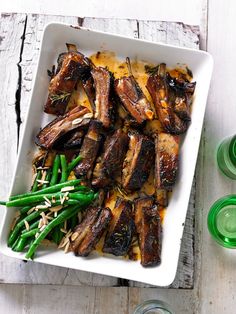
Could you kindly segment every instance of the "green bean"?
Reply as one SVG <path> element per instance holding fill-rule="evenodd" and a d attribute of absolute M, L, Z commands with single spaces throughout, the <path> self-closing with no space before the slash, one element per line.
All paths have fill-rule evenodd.
<path fill-rule="evenodd" d="M 15 227 L 10 234 L 8 240 L 8 246 L 11 248 L 17 238 L 20 231 L 25 224 L 24 221 L 28 221 L 27 222 L 31 221 L 40 216 L 40 212 L 41 213 L 44 211 L 48 210 L 48 208 L 44 208 L 46 209 L 41 209 L 37 211 L 32 212 L 32 213 L 18 222 Z"/>
<path fill-rule="evenodd" d="M 36 235 L 36 233 L 37 233 L 41 230 L 39 228 L 35 228 L 33 229 L 28 231 L 21 234 L 21 238 L 26 238 L 31 237 Z"/>
<path fill-rule="evenodd" d="M 13 200 L 6 203 L 6 206 L 9 207 L 19 207 L 29 205 L 33 206 L 40 203 L 45 201 L 45 198 L 47 198 L 51 201 L 53 197 L 57 201 L 61 200 L 60 199 L 60 195 L 62 198 L 64 195 L 64 193 L 58 192 L 54 194 L 47 194 L 35 195 L 26 197 L 19 199 Z M 83 201 L 88 199 L 89 201 L 92 196 L 93 199 L 94 193 L 91 192 L 87 193 L 83 193 L 79 192 L 81 193 L 69 193 L 68 198 L 71 199 L 81 200 Z"/>
<path fill-rule="evenodd" d="M 23 207 L 19 210 L 21 215 L 22 215 L 28 212 L 32 207 L 33 206 L 27 206 Z"/>
<path fill-rule="evenodd" d="M 0 205 L 6 205 L 6 201 L 0 201 Z"/>
<path fill-rule="evenodd" d="M 68 165 L 67 172 L 68 170 L 68 177 L 70 173 L 75 167 L 82 159 L 82 157 L 80 156 L 78 156 L 72 160 Z"/>
<path fill-rule="evenodd" d="M 39 221 L 40 220 L 36 220 L 35 222 L 30 225 L 30 230 L 31 230 L 37 227 L 38 227 Z M 25 229 L 23 231 L 22 229 L 21 235 L 22 235 L 29 231 L 29 230 Z"/>
<path fill-rule="evenodd" d="M 61 178 L 60 183 L 64 183 L 67 179 L 68 178 L 67 169 L 67 163 L 65 155 L 60 155 L 61 171 Z"/>
<path fill-rule="evenodd" d="M 37 174 L 34 181 L 33 185 L 31 189 L 32 192 L 36 191 L 38 188 L 38 181 L 36 180 L 40 179 L 42 175 L 42 174 L 40 169 L 37 173 Z"/>
<path fill-rule="evenodd" d="M 22 252 L 27 244 L 28 240 L 27 242 L 28 239 L 27 238 L 23 238 L 21 237 L 14 248 L 13 247 L 13 251 L 18 252 Z"/>
<path fill-rule="evenodd" d="M 58 173 L 60 165 L 60 159 L 59 155 L 56 155 L 55 159 L 54 160 L 52 171 L 52 178 L 51 176 L 50 184 L 48 185 L 52 186 L 56 184 L 58 180 L 58 177 L 59 173 Z"/>
<path fill-rule="evenodd" d="M 47 187 L 48 187 L 51 177 L 52 171 L 50 167 L 47 171 L 46 178 L 45 176 L 45 181 L 48 181 L 48 183 L 44 183 L 42 186 L 42 190 L 46 188 Z"/>
<path fill-rule="evenodd" d="M 10 197 L 10 200 L 13 200 L 22 198 L 30 196 L 45 194 L 54 193 L 61 191 L 62 188 L 70 186 L 74 186 L 77 187 L 77 185 L 82 181 L 79 179 L 74 179 L 76 180 L 72 180 L 62 183 L 56 184 L 53 186 L 48 187 L 42 190 L 37 191 L 32 193 L 31 192 L 22 194 L 20 194 L 13 196 Z M 80 186 L 80 189 L 83 190 L 84 188 L 84 186 Z"/>
<path fill-rule="evenodd" d="M 77 205 L 66 208 L 63 212 L 62 212 L 58 214 L 58 216 L 50 222 L 49 223 L 42 231 L 39 235 L 34 241 L 32 245 L 30 247 L 26 255 L 26 258 L 32 258 L 33 255 L 43 239 L 44 239 L 53 228 L 60 224 L 74 215 L 82 208 Z"/>
<path fill-rule="evenodd" d="M 71 224 L 70 228 L 72 229 L 70 230 L 73 230 L 77 224 L 78 220 L 78 219 L 77 215 L 73 215 L 75 216 L 72 216 L 70 220 Z"/>

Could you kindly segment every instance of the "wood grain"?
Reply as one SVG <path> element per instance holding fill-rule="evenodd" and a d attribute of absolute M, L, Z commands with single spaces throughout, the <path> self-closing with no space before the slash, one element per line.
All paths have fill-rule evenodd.
<path fill-rule="evenodd" d="M 16 37 L 15 43 L 12 42 L 5 53 L 5 60 L 11 60 L 12 76 L 7 68 L 1 71 L 1 82 L 5 81 L 6 75 L 10 75 L 7 85 L 2 92 L 4 96 L 3 101 L 4 105 L 1 109 L 1 117 L 6 115 L 9 126 L 6 131 L 5 124 L 1 124 L 0 128 L 4 135 L 5 143 L 4 149 L 7 153 L 1 163 L 1 168 L 5 171 L 3 177 L 12 177 L 12 167 L 4 167 L 4 164 L 13 165 L 16 157 L 17 135 L 17 128 L 16 123 L 12 122 L 16 119 L 15 108 L 15 95 L 16 89 L 21 92 L 19 101 L 20 107 L 17 111 L 22 123 L 20 126 L 20 135 L 23 128 L 32 86 L 32 82 L 36 67 L 41 39 L 44 26 L 51 21 L 58 21 L 76 25 L 78 24 L 87 27 L 115 33 L 122 34 L 132 37 L 141 38 L 195 48 L 199 48 L 199 28 L 187 26 L 181 23 L 171 23 L 163 22 L 110 19 L 79 18 L 73 17 L 49 16 L 31 14 L 27 15 L 17 15 L 3 15 L 1 21 L 1 32 L 0 36 L 8 38 L 0 41 L 1 53 L 8 44 L 12 36 Z M 115 278 L 68 269 L 29 262 L 25 263 L 0 255 L 0 281 L 11 283 L 23 283 L 67 285 L 118 286 L 122 285 L 136 287 L 144 287 L 148 286 L 139 283 Z M 194 252 L 193 247 L 195 186 L 194 182 L 183 238 L 179 262 L 177 275 L 172 287 L 177 288 L 192 288 L 194 275 Z M 10 186 L 5 186 L 2 197 L 6 196 Z M 11 108 L 8 108 L 9 100 L 5 98 L 11 96 Z M 11 145 L 8 145 L 7 139 L 11 138 Z M 16 86 L 19 78 L 19 88 Z M 4 94 L 4 90 L 11 91 Z M 2 66 L 6 66 L 4 61 Z"/>

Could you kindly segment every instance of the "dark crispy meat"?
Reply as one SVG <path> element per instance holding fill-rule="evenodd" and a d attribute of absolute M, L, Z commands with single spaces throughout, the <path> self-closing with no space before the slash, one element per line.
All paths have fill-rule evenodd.
<path fill-rule="evenodd" d="M 160 64 L 158 73 L 152 74 L 154 75 L 149 76 L 147 83 L 147 88 L 152 98 L 159 119 L 163 127 L 166 131 L 171 133 L 175 130 L 173 129 L 174 125 L 174 118 L 172 109 L 171 105 L 168 101 L 168 87 L 166 81 L 166 69 L 165 64 Z"/>
<path fill-rule="evenodd" d="M 113 106 L 111 96 L 111 92 L 112 76 L 110 72 L 106 69 L 101 67 L 93 67 L 91 73 L 94 81 L 96 97 L 95 104 L 95 118 L 97 118 L 103 125 L 106 128 L 110 127 L 112 120 L 113 110 Z"/>
<path fill-rule="evenodd" d="M 176 180 L 178 167 L 179 147 L 179 136 L 174 136 L 170 134 L 165 133 L 161 133 L 156 136 L 155 141 L 155 149 L 156 153 L 155 162 L 155 177 L 156 185 L 157 189 L 165 189 L 170 190 L 174 184 Z"/>
<path fill-rule="evenodd" d="M 36 137 L 36 144 L 47 149 L 51 149 L 56 142 L 61 137 L 67 133 L 77 128 L 87 125 L 89 123 L 91 116 L 88 109 L 80 106 L 74 108 L 68 112 L 63 116 L 56 118 L 40 131 Z"/>
<path fill-rule="evenodd" d="M 138 133 L 134 133 L 130 135 L 129 148 L 127 153 L 123 165 L 122 180 L 122 184 L 125 190 L 131 191 L 136 190 L 141 188 L 143 184 L 147 179 L 154 159 L 154 145 L 152 140 L 146 136 L 142 135 Z"/>
<path fill-rule="evenodd" d="M 92 185 L 99 187 L 104 187 L 110 183 L 114 181 L 116 175 L 121 173 L 123 162 L 127 151 L 128 143 L 128 135 L 120 129 L 117 129 L 114 134 L 105 141 L 104 150 L 98 161 L 94 170 L 93 177 Z"/>
<path fill-rule="evenodd" d="M 73 233 L 71 238 L 72 240 L 71 247 L 75 254 L 79 256 L 88 256 L 91 251 L 93 250 L 100 239 L 104 231 L 108 225 L 112 217 L 111 209 L 107 208 L 96 207 L 88 210 L 84 219 L 81 224 L 76 227 Z"/>
<path fill-rule="evenodd" d="M 74 170 L 75 174 L 77 177 L 84 176 L 88 179 L 90 178 L 93 170 L 94 164 L 98 154 L 102 139 L 101 132 L 101 127 L 102 127 L 101 123 L 95 120 L 91 120 L 89 128 L 88 131 L 85 137 L 79 154 L 82 158 L 82 161 L 78 164 Z"/>
<path fill-rule="evenodd" d="M 53 145 L 53 149 L 58 150 L 62 150 L 78 149 L 81 147 L 84 135 L 85 135 L 85 131 L 82 126 L 79 128 L 67 133 L 63 136 Z M 86 130 L 86 125 L 85 128 Z"/>
<path fill-rule="evenodd" d="M 165 131 L 172 134 L 181 134 L 187 131 L 188 123 L 189 119 L 181 120 L 181 113 L 179 116 L 175 113 L 175 109 L 176 94 L 171 91 L 168 83 L 166 69 L 166 64 L 160 64 L 157 72 L 151 75 L 148 79 L 147 84 L 147 88 L 153 100 L 158 117 Z M 177 105 L 177 114 L 181 111 Z M 188 113 L 186 110 L 185 116 L 188 117 Z M 178 98 L 177 101 L 178 104 Z"/>
<path fill-rule="evenodd" d="M 141 197 L 134 200 L 135 214 L 135 222 L 136 230 L 138 234 L 141 232 L 142 223 L 142 219 L 143 215 L 142 210 L 144 208 L 148 208 L 152 207 L 154 203 L 154 199 L 151 197 L 145 196 L 147 197 Z"/>
<path fill-rule="evenodd" d="M 151 106 L 149 102 L 141 89 L 133 76 L 132 75 L 128 77 L 123 77 L 119 79 L 115 80 L 115 90 L 121 101 L 124 106 L 131 115 L 139 124 L 143 123 L 147 119 L 151 120 L 153 118 L 154 114 L 152 110 Z"/>
<path fill-rule="evenodd" d="M 156 192 L 156 200 L 157 204 L 161 206 L 162 207 L 167 207 L 168 205 L 168 191 L 164 189 L 157 189 Z"/>
<path fill-rule="evenodd" d="M 44 110 L 46 113 L 60 115 L 64 114 L 71 95 L 80 76 L 84 73 L 90 71 L 90 67 L 89 64 L 88 59 L 84 57 L 81 53 L 77 52 L 69 52 L 66 54 L 61 56 L 59 60 L 59 69 L 58 73 L 54 76 L 50 82 L 49 87 L 49 93 L 47 101 L 45 105 Z"/>
<path fill-rule="evenodd" d="M 139 243 L 141 254 L 141 264 L 144 266 L 152 266 L 160 264 L 161 260 L 161 235 L 162 231 L 161 226 L 161 221 L 157 207 L 158 206 L 151 206 L 153 207 L 147 206 L 148 202 L 145 204 L 142 200 L 142 203 L 137 202 L 135 205 L 135 215 L 137 215 L 137 211 L 139 211 L 138 223 L 140 224 L 136 227 L 138 231 L 139 239 Z"/>
<path fill-rule="evenodd" d="M 167 81 L 174 99 L 173 98 L 173 103 L 174 111 L 178 116 L 181 119 L 186 121 L 190 121 L 191 120 L 190 113 L 190 107 L 193 95 L 195 90 L 196 82 L 190 82 L 185 78 L 181 75 L 180 71 L 178 77 L 171 77 L 171 75 L 167 73 Z"/>
<path fill-rule="evenodd" d="M 132 206 L 130 202 L 125 200 L 121 198 L 117 198 L 115 207 L 112 213 L 113 215 L 108 232 L 106 236 L 103 248 L 103 252 L 112 254 L 118 256 L 122 256 L 126 255 L 128 251 L 131 244 L 132 239 L 135 227 L 132 215 Z"/>

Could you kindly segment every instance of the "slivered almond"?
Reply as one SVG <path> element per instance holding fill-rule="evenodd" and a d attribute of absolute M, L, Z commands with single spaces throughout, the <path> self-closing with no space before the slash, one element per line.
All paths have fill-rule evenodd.
<path fill-rule="evenodd" d="M 32 178 L 31 186 L 33 186 L 34 183 L 37 175 L 37 173 L 35 172 Z"/>
<path fill-rule="evenodd" d="M 64 229 L 67 230 L 67 220 L 65 220 L 64 223 Z"/>
<path fill-rule="evenodd" d="M 51 167 L 43 166 L 45 167 L 40 166 L 40 167 L 35 168 L 38 170 L 46 170 L 50 168 Z"/>
<path fill-rule="evenodd" d="M 79 234 L 78 232 L 74 232 L 71 237 L 71 240 L 74 241 L 78 238 Z"/>
<path fill-rule="evenodd" d="M 93 116 L 93 114 L 92 113 L 88 113 L 83 116 L 79 118 L 73 120 L 72 122 L 73 126 L 74 124 L 78 124 L 82 122 L 84 119 L 88 118 L 92 118 Z"/>
<path fill-rule="evenodd" d="M 52 203 L 55 203 L 56 201 L 54 194 L 52 197 Z"/>
<path fill-rule="evenodd" d="M 58 247 L 58 248 L 62 248 L 69 242 L 70 242 L 68 237 L 63 237 L 63 238 L 60 243 Z"/>
<path fill-rule="evenodd" d="M 43 221 L 42 217 L 39 221 L 38 226 L 39 230 L 43 225 Z"/>
<path fill-rule="evenodd" d="M 27 231 L 31 230 L 30 229 L 29 223 L 25 220 L 24 219 L 24 223 Z"/>
<path fill-rule="evenodd" d="M 43 224 L 46 225 L 48 223 L 47 220 L 46 216 L 44 212 L 43 211 L 40 215 L 42 216 Z"/>
<path fill-rule="evenodd" d="M 35 236 L 35 238 L 38 238 L 39 234 L 40 233 L 36 233 Z"/>
<path fill-rule="evenodd" d="M 49 183 L 49 181 L 40 179 L 37 179 L 37 182 L 42 184 L 47 183 Z"/>
<path fill-rule="evenodd" d="M 74 190 L 76 188 L 73 186 L 67 186 L 63 188 L 62 187 L 61 192 L 65 192 Z"/>
<path fill-rule="evenodd" d="M 45 209 L 49 207 L 46 205 L 38 205 L 34 208 L 39 209 Z"/>
<path fill-rule="evenodd" d="M 70 242 L 68 242 L 65 247 L 64 252 L 67 253 L 71 250 L 69 250 L 70 248 Z"/>
<path fill-rule="evenodd" d="M 63 208 L 63 206 L 61 205 L 60 205 L 53 207 L 49 208 L 50 211 L 55 213 L 56 212 L 57 212 Z"/>
<path fill-rule="evenodd" d="M 27 215 L 31 214 L 35 209 L 35 207 L 32 207 L 31 209 L 27 211 Z"/>
<path fill-rule="evenodd" d="M 46 225 L 43 225 L 40 229 L 40 231 L 43 231 L 46 227 Z"/>
<path fill-rule="evenodd" d="M 47 207 L 51 207 L 51 203 L 49 203 L 46 201 L 44 202 Z"/>
<path fill-rule="evenodd" d="M 63 228 L 60 229 L 61 232 L 66 234 L 67 232 L 68 231 Z"/>
<path fill-rule="evenodd" d="M 57 212 L 54 212 L 54 216 L 56 219 L 57 215 Z"/>
<path fill-rule="evenodd" d="M 45 201 L 51 205 L 51 201 L 45 196 L 44 197 Z"/>

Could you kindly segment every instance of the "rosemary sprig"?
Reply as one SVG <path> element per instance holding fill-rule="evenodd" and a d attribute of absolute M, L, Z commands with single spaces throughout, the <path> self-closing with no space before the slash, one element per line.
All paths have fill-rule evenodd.
<path fill-rule="evenodd" d="M 58 101 L 62 101 L 62 102 L 66 100 L 67 100 L 68 96 L 69 98 L 71 94 L 70 93 L 61 91 L 62 92 L 60 92 L 57 94 L 51 94 L 50 97 L 50 101 L 51 99 L 52 103 Z"/>

